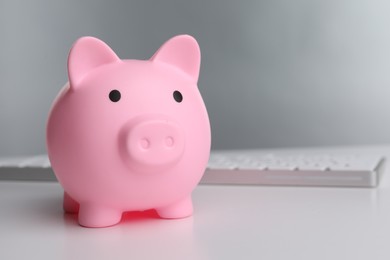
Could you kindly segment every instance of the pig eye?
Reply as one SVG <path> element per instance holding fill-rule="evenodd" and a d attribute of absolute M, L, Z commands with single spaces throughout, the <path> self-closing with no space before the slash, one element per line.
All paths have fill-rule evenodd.
<path fill-rule="evenodd" d="M 182 103 L 183 98 L 182 94 L 178 91 L 177 90 L 173 92 L 173 96 L 176 102 L 180 103 L 181 101 Z"/>
<path fill-rule="evenodd" d="M 119 101 L 121 97 L 121 93 L 117 90 L 112 90 L 109 94 L 109 99 L 113 102 L 117 102 Z"/>

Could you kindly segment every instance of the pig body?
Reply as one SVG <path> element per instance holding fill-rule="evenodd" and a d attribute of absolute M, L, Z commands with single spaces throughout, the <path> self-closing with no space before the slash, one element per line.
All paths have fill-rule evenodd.
<path fill-rule="evenodd" d="M 69 81 L 54 101 L 47 124 L 47 146 L 49 158 L 57 178 L 64 189 L 64 208 L 66 212 L 78 212 L 79 225 L 89 227 L 102 227 L 114 225 L 120 221 L 123 212 L 155 209 L 162 218 L 180 218 L 190 216 L 193 210 L 192 206 L 191 193 L 201 179 L 209 158 L 211 138 L 209 121 L 206 109 L 197 86 L 200 64 L 200 51 L 197 43 L 191 36 L 181 35 L 173 38 L 165 43 L 150 60 L 122 60 L 104 43 L 96 38 L 86 37 L 79 39 L 70 51 L 68 62 Z"/>

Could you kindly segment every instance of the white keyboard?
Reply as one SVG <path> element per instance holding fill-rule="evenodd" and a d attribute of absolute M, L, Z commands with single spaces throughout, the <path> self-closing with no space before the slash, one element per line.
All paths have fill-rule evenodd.
<path fill-rule="evenodd" d="M 383 172 L 385 158 L 382 155 L 346 154 L 339 153 L 335 154 L 320 152 L 314 152 L 306 154 L 294 152 L 280 152 L 272 153 L 259 150 L 239 151 L 213 151 L 210 157 L 207 169 L 201 183 L 214 184 L 246 184 L 269 185 L 319 186 L 374 187 L 378 185 L 381 173 Z"/>
<path fill-rule="evenodd" d="M 236 151 L 212 151 L 206 171 L 201 181 L 204 184 L 239 184 L 272 185 L 317 186 L 341 186 L 364 187 L 376 187 L 379 182 L 385 159 L 382 155 L 346 154 L 336 153 L 338 154 L 318 153 L 302 154 L 295 152 L 287 152 L 271 153 L 258 150 L 244 151 L 246 150 Z M 51 168 L 47 155 L 38 155 L 40 156 L 0 158 L 0 180 L 36 180 L 51 181 L 56 180 Z"/>
<path fill-rule="evenodd" d="M 31 156 L 9 157 L 0 157 L 0 180 L 26 180 L 49 181 L 55 181 L 56 179 L 54 174 L 51 168 L 50 162 L 47 155 L 38 155 L 36 156 Z"/>

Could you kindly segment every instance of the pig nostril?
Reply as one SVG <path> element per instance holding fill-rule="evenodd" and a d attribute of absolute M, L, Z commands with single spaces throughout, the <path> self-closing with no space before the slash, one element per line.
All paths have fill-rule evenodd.
<path fill-rule="evenodd" d="M 147 138 L 143 138 L 140 140 L 140 144 L 141 148 L 145 149 L 145 150 L 149 148 L 150 146 L 150 142 Z"/>
<path fill-rule="evenodd" d="M 173 137 L 169 136 L 165 138 L 165 143 L 167 147 L 173 147 L 174 143 L 174 141 Z"/>

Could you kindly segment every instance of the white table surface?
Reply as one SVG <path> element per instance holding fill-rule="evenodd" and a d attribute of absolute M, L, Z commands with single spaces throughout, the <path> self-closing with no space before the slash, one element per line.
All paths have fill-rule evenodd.
<path fill-rule="evenodd" d="M 269 187 L 261 186 L 223 186 L 199 185 L 193 193 L 195 212 L 192 217 L 178 220 L 160 220 L 154 212 L 126 214 L 119 225 L 107 228 L 93 229 L 80 227 L 77 223 L 75 215 L 64 214 L 62 210 L 62 189 L 58 183 L 42 182 L 20 182 L 4 181 L 0 182 L 0 259 L 273 259 L 308 259 L 312 260 L 331 259 L 384 259 L 390 260 L 390 171 L 388 166 L 378 188 Z M 390 146 L 349 148 L 347 150 L 382 153 L 390 158 Z"/>

